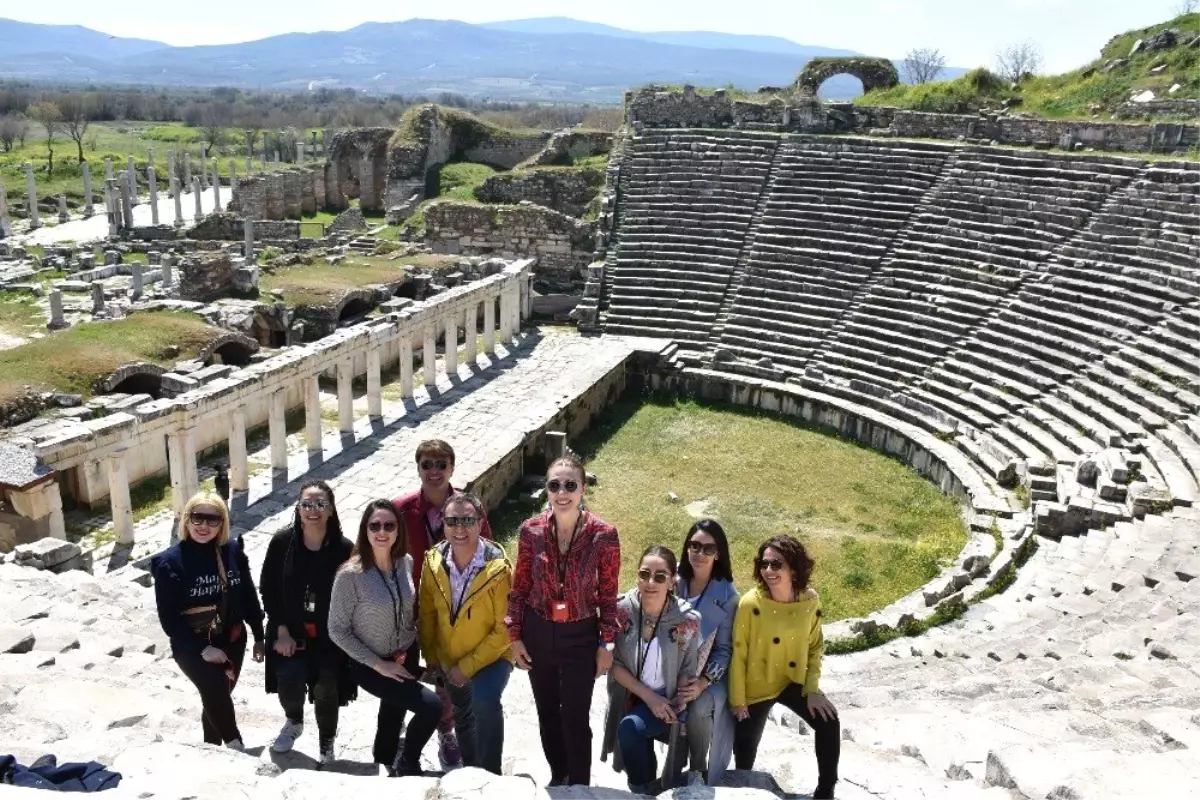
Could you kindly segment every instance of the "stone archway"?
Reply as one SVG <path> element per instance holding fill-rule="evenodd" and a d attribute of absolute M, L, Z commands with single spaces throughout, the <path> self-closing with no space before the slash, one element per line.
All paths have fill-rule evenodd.
<path fill-rule="evenodd" d="M 861 81 L 864 93 L 877 89 L 893 87 L 899 83 L 899 74 L 894 64 L 889 59 L 864 57 L 823 57 L 810 60 L 796 79 L 795 88 L 799 94 L 815 97 L 822 83 L 835 75 L 846 74 L 854 76 Z"/>
<path fill-rule="evenodd" d="M 260 350 L 260 342 L 254 339 L 239 333 L 228 333 L 220 336 L 207 344 L 199 353 L 198 359 L 207 366 L 217 363 L 239 366 L 249 365 L 252 355 Z"/>
<path fill-rule="evenodd" d="M 97 382 L 96 389 L 98 394 L 120 393 L 125 394 L 147 394 L 156 399 L 162 397 L 162 376 L 167 370 L 156 364 L 145 362 L 135 362 L 120 366 L 116 371 Z"/>

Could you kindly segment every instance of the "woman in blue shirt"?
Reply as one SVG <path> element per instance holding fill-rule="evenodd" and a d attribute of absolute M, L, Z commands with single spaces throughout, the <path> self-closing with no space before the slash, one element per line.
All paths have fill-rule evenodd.
<path fill-rule="evenodd" d="M 732 624 L 740 598 L 733 585 L 729 546 L 723 527 L 714 520 L 704 519 L 693 524 L 686 535 L 679 565 L 676 593 L 701 614 L 701 639 L 698 677 L 679 688 L 679 697 L 688 703 L 686 726 L 691 770 L 704 772 L 708 785 L 715 785 L 722 777 L 732 757 L 734 720 L 727 702 L 725 675 L 732 653 Z"/>

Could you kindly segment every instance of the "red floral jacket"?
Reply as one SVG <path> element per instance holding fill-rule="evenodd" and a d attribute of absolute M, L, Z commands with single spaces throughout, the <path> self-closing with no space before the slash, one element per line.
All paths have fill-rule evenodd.
<path fill-rule="evenodd" d="M 585 509 L 580 531 L 567 555 L 561 597 L 567 604 L 567 621 L 578 621 L 599 616 L 600 639 L 604 642 L 612 642 L 618 633 L 617 610 L 618 584 L 621 558 L 618 532 L 614 527 Z M 552 518 L 552 510 L 524 522 L 520 528 L 516 565 L 505 622 L 512 642 L 522 639 L 524 616 L 528 608 L 547 619 L 552 619 L 551 604 L 560 598 L 559 575 L 559 554 Z"/>

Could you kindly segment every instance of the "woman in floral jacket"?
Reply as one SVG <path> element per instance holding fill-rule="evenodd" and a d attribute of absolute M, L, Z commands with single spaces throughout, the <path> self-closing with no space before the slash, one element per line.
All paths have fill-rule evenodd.
<path fill-rule="evenodd" d="M 669 731 L 670 726 L 678 722 L 686 704 L 678 694 L 679 688 L 697 677 L 700 636 L 700 616 L 689 605 L 674 595 L 677 566 L 674 554 L 666 547 L 652 546 L 644 553 L 639 566 L 636 587 L 620 598 L 617 605 L 617 617 L 620 628 L 615 644 L 613 664 L 609 680 L 609 702 L 601 754 L 602 759 L 614 752 L 613 769 L 626 772 L 630 790 L 635 793 L 658 794 L 653 740 Z"/>

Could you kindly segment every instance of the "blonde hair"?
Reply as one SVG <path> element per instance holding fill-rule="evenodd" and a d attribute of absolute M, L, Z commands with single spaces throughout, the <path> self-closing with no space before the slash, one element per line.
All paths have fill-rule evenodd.
<path fill-rule="evenodd" d="M 209 492 L 199 492 L 191 497 L 186 503 L 180 518 L 178 538 L 181 542 L 190 538 L 188 527 L 191 513 L 198 506 L 207 505 L 218 509 L 223 519 L 221 528 L 215 540 L 216 546 L 222 546 L 227 543 L 230 537 L 230 526 L 228 509 L 225 502 L 219 495 Z"/>

